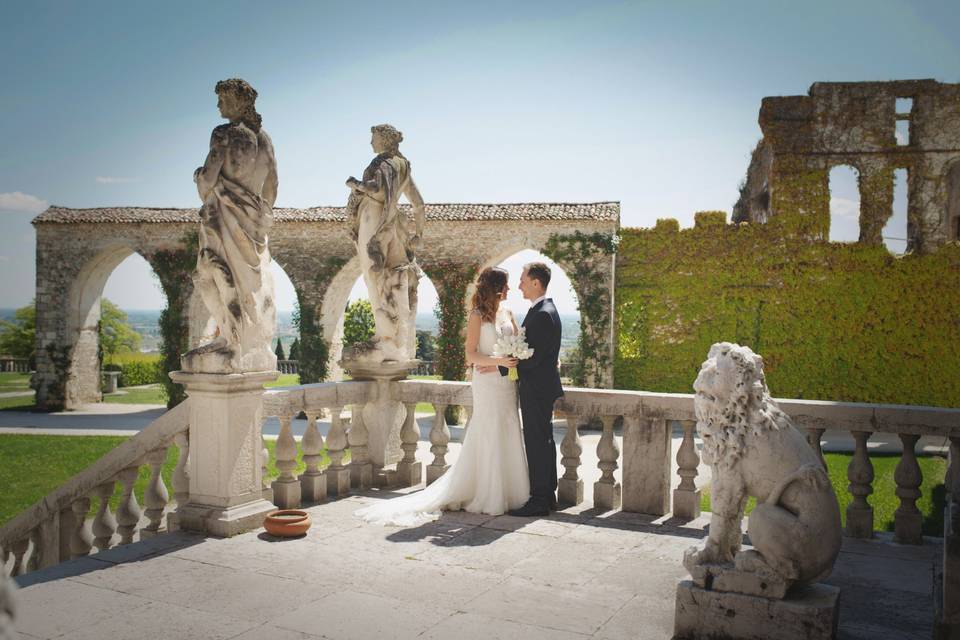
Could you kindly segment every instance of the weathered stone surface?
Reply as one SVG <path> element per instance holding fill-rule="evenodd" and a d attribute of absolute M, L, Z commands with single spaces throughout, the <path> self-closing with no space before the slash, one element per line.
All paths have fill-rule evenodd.
<path fill-rule="evenodd" d="M 100 399 L 96 328 L 100 316 L 99 295 L 111 273 L 126 257 L 136 252 L 152 265 L 159 262 L 162 250 L 183 250 L 185 236 L 199 228 L 198 209 L 103 208 L 78 210 L 53 206 L 34 220 L 37 236 L 37 403 L 42 408 L 74 408 Z M 619 227 L 619 202 L 576 204 L 521 203 L 517 204 L 425 204 L 427 222 L 417 260 L 431 278 L 443 264 L 487 265 L 523 249 L 541 250 L 552 235 L 576 232 L 613 234 Z M 270 254 L 289 276 L 303 304 L 314 308 L 325 339 L 331 343 L 331 365 L 339 361 L 343 312 L 356 279 L 361 276 L 354 243 L 347 230 L 345 207 L 321 207 L 302 209 L 274 209 L 274 223 L 269 236 Z M 191 330 L 191 346 L 199 346 L 208 318 L 198 295 L 184 303 Z M 609 292 L 613 293 L 613 262 L 600 267 Z M 575 265 L 559 264 L 570 273 Z M 402 204 L 400 210 L 406 215 L 410 209 Z"/>
<path fill-rule="evenodd" d="M 704 585 L 743 592 L 781 595 L 791 584 L 813 582 L 828 576 L 841 547 L 840 515 L 836 496 L 819 457 L 770 396 L 765 380 L 762 359 L 748 348 L 729 343 L 713 344 L 694 384 L 698 432 L 703 440 L 703 457 L 712 467 L 711 505 L 713 509 L 708 540 L 702 550 L 691 548 L 683 557 L 684 566 Z M 749 518 L 749 536 L 754 549 L 741 551 L 743 509 L 751 495 L 759 501 Z"/>
<path fill-rule="evenodd" d="M 677 640 L 766 640 L 773 638 L 780 640 L 830 640 L 836 637 L 840 589 L 821 584 L 805 586 L 785 599 L 774 599 L 735 593 L 705 590 L 687 581 L 681 581 L 677 588 L 674 635 Z"/>
<path fill-rule="evenodd" d="M 929 252 L 960 235 L 960 84 L 946 84 L 927 79 L 884 82 L 814 83 L 806 96 L 764 97 L 758 120 L 764 135 L 754 152 L 741 195 L 734 208 L 733 221 L 763 222 L 788 212 L 806 219 L 804 226 L 813 237 L 826 240 L 829 232 L 830 168 L 840 165 L 853 166 L 859 173 L 860 201 L 860 242 L 881 245 L 881 232 L 892 214 L 894 169 L 906 167 L 909 177 L 907 236 L 908 251 Z M 896 122 L 905 120 L 909 127 L 908 139 L 897 139 Z M 909 98 L 912 104 L 908 113 L 897 113 L 897 99 Z"/>

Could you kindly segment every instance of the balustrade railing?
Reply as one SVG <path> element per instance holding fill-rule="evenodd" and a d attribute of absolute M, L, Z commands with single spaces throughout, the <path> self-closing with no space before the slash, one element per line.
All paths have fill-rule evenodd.
<path fill-rule="evenodd" d="M 30 360 L 26 358 L 0 358 L 0 372 L 7 373 L 28 373 L 31 371 Z"/>
<path fill-rule="evenodd" d="M 700 515 L 701 492 L 696 483 L 700 461 L 697 448 L 693 395 L 569 388 L 555 407 L 565 418 L 565 432 L 559 444 L 562 468 L 557 498 L 562 505 L 578 505 L 587 499 L 582 469 L 585 437 L 581 437 L 581 426 L 594 422 L 603 426 L 596 443 L 597 474 L 591 490 L 594 508 L 691 519 Z M 167 513 L 167 528 L 176 528 L 176 515 L 160 471 L 170 446 L 177 446 L 179 455 L 172 479 L 173 503 L 186 504 L 189 493 L 186 462 L 189 445 L 185 402 L 0 529 L 0 551 L 14 575 L 162 532 Z M 382 473 L 371 461 L 365 410 L 375 400 L 374 382 L 350 381 L 265 390 L 263 418 L 276 417 L 281 425 L 274 453 L 279 476 L 270 484 L 266 472 L 269 460 L 265 443 L 262 451 L 263 495 L 282 509 L 318 503 L 370 487 Z M 855 445 L 847 471 L 851 500 L 846 510 L 846 536 L 871 537 L 876 526 L 868 498 L 873 490 L 874 475 L 869 453 L 869 440 L 878 432 L 897 434 L 903 451 L 894 476 L 899 506 L 894 516 L 894 537 L 899 543 L 922 543 L 921 515 L 916 505 L 923 479 L 915 450 L 920 436 L 936 436 L 950 442 L 952 452 L 947 481 L 949 513 L 960 515 L 960 474 L 953 465 L 960 442 L 960 410 L 907 406 L 789 400 L 777 400 L 823 461 L 821 441 L 826 429 L 849 432 Z M 434 482 L 448 469 L 451 432 L 443 417 L 447 406 L 460 405 L 471 411 L 472 399 L 469 383 L 428 380 L 404 380 L 390 386 L 391 399 L 407 410 L 399 430 L 401 457 L 391 478 L 402 487 Z M 417 459 L 420 430 L 414 413 L 419 402 L 430 406 L 430 454 L 427 460 Z M 147 466 L 150 478 L 141 508 L 132 489 L 140 468 Z M 299 441 L 293 436 L 292 422 L 302 411 L 307 417 L 306 431 Z M 944 589 L 943 602 L 960 616 L 960 594 Z M 960 583 L 960 559 L 949 558 L 944 571 Z M 119 486 L 120 500 L 114 512 L 108 504 Z M 326 439 L 317 425 L 321 419 L 330 420 Z M 674 458 L 672 433 L 683 434 Z M 959 527 L 948 517 L 947 536 Z M 670 482 L 674 473 L 680 479 L 674 488 Z M 87 518 L 92 505 L 97 505 L 93 518 Z"/>
<path fill-rule="evenodd" d="M 188 414 L 185 402 L 164 414 L 135 436 L 124 442 L 41 500 L 0 528 L 0 557 L 6 559 L 8 550 L 14 555 L 8 571 L 14 576 L 89 554 L 94 550 L 102 551 L 161 533 L 176 522 L 163 523 L 163 515 L 173 516 L 169 493 L 160 472 L 169 450 L 175 444 L 180 454 L 172 478 L 173 491 L 177 503 L 185 503 L 189 488 L 185 469 L 188 452 Z M 145 512 L 138 502 L 134 489 L 141 467 L 149 468 L 149 478 L 144 493 Z M 111 507 L 111 499 L 120 491 L 115 512 Z M 95 503 L 96 509 L 92 519 L 88 516 Z"/>

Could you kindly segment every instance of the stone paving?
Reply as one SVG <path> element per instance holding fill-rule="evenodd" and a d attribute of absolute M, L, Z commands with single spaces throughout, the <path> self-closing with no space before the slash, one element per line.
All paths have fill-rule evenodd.
<path fill-rule="evenodd" d="M 406 530 L 364 524 L 352 516 L 355 509 L 392 493 L 371 491 L 309 509 L 315 524 L 304 538 L 286 540 L 276 539 L 260 530 L 228 539 L 207 539 L 196 534 L 176 533 L 114 549 L 20 577 L 17 626 L 25 638 L 182 638 L 293 639 L 454 638 L 664 639 L 672 635 L 675 585 L 685 574 L 680 561 L 684 549 L 702 540 L 708 518 L 686 523 L 619 512 L 599 514 L 585 504 L 538 520 L 448 512 L 437 522 Z M 846 541 L 830 583 L 842 587 L 840 638 L 931 638 L 933 573 L 942 547 L 934 539 L 919 547 L 898 546 L 886 541 Z"/>

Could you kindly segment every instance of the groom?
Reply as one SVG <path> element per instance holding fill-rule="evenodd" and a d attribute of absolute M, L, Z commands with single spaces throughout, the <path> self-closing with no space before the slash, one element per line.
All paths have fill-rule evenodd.
<path fill-rule="evenodd" d="M 525 505 L 509 512 L 510 515 L 525 517 L 548 515 L 551 509 L 556 509 L 557 469 L 556 445 L 553 438 L 552 417 L 554 401 L 563 395 L 558 366 L 561 337 L 561 322 L 552 299 L 545 297 L 551 276 L 550 268 L 542 262 L 534 262 L 525 266 L 521 276 L 519 288 L 526 300 L 530 301 L 531 307 L 522 324 L 525 329 L 527 342 L 534 351 L 531 358 L 519 361 L 517 366 L 519 377 L 519 395 L 531 491 L 531 497 Z"/>

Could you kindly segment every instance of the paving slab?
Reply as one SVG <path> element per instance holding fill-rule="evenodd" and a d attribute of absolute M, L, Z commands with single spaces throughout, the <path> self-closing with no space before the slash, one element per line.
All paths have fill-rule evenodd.
<path fill-rule="evenodd" d="M 510 621 L 472 613 L 458 612 L 434 626 L 421 636 L 424 640 L 447 640 L 453 638 L 460 640 L 515 640 L 519 638 L 526 640 L 582 640 L 591 636 L 573 632 Z"/>
<path fill-rule="evenodd" d="M 206 640 L 226 640 L 255 627 L 254 623 L 240 619 L 235 616 L 205 612 L 160 602 L 149 602 L 132 610 L 116 610 L 111 617 L 75 630 L 62 636 L 58 636 L 58 640 L 101 640 L 105 638 L 127 638 L 141 640 L 195 640 L 200 637 Z"/>

